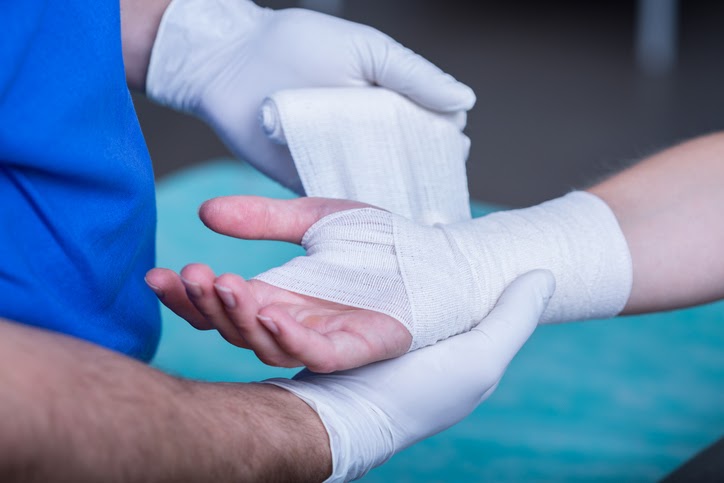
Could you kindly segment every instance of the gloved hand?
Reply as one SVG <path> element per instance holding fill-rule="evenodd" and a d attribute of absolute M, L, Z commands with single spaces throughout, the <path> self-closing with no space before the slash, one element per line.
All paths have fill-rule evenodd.
<path fill-rule="evenodd" d="M 302 193 L 302 186 L 287 147 L 274 144 L 263 135 L 258 118 L 260 106 L 265 97 L 278 90 L 294 88 L 379 85 L 400 93 L 429 109 L 444 112 L 468 111 L 476 101 L 472 90 L 418 55 L 373 28 L 307 10 L 293 9 L 275 11 L 259 7 L 248 0 L 173 0 L 163 16 L 153 48 L 147 78 L 147 95 L 160 103 L 195 115 L 209 123 L 234 153 L 282 184 Z"/>
<path fill-rule="evenodd" d="M 333 462 L 333 473 L 327 481 L 347 481 L 359 478 L 400 451 L 455 424 L 468 415 L 494 391 L 509 363 L 533 332 L 555 289 L 555 282 L 551 272 L 536 270 L 523 275 L 509 285 L 490 314 L 471 331 L 397 358 L 342 372 L 325 375 L 302 371 L 292 379 L 273 379 L 265 381 L 291 391 L 317 411 L 329 435 Z"/>

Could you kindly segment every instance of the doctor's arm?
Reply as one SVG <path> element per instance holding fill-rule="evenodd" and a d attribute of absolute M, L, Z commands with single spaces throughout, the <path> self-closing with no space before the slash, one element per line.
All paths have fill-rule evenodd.
<path fill-rule="evenodd" d="M 439 112 L 468 111 L 476 101 L 471 89 L 423 58 L 374 28 L 309 10 L 297 9 L 273 10 L 260 7 L 247 0 L 121 0 L 123 54 L 129 87 L 143 91 L 156 102 L 199 117 L 212 127 L 234 154 L 282 184 L 300 193 L 303 189 L 288 149 L 270 142 L 262 131 L 258 118 L 260 106 L 265 98 L 279 90 L 304 88 L 382 86 L 404 95 L 419 104 Z"/>
<path fill-rule="evenodd" d="M 0 482 L 89 481 L 321 481 L 332 469 L 327 435 L 317 415 L 303 402 L 288 392 L 267 384 L 214 384 L 175 378 L 127 357 L 70 337 L 0 320 Z"/>
<path fill-rule="evenodd" d="M 555 287 L 551 273 L 539 271 L 524 275 L 511 284 L 489 316 L 472 331 L 402 357 L 346 372 L 323 375 L 303 371 L 293 379 L 274 379 L 265 384 L 231 384 L 198 382 L 172 377 L 117 353 L 68 337 L 0 320 L 0 447 L 0 480 L 5 482 L 60 481 L 318 481 L 344 481 L 357 478 L 401 450 L 462 420 L 493 392 L 512 358 L 531 335 Z"/>
<path fill-rule="evenodd" d="M 121 10 L 122 48 L 127 82 L 130 88 L 137 91 L 145 91 L 146 85 L 146 77 L 152 49 L 162 17 L 171 0 L 121 0 L 120 5 Z"/>

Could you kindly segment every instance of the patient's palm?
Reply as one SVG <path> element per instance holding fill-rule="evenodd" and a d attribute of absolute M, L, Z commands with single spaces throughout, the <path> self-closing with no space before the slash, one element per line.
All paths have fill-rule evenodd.
<path fill-rule="evenodd" d="M 399 356 L 407 351 L 411 343 L 410 333 L 399 321 L 382 313 L 348 306 L 288 291 L 257 280 L 250 280 L 248 294 L 256 300 L 243 299 L 246 294 L 237 293 L 241 304 L 257 303 L 261 315 L 271 317 L 280 332 L 275 338 L 284 351 L 312 369 L 321 372 L 345 369 L 384 359 Z M 234 322 L 255 323 L 260 321 L 239 320 Z"/>
<path fill-rule="evenodd" d="M 192 282 L 192 287 L 183 284 L 180 276 L 171 270 L 156 268 L 148 273 L 146 279 L 165 305 L 198 329 L 216 329 L 232 344 L 254 350 L 261 360 L 272 365 L 292 367 L 302 365 L 319 372 L 348 369 L 376 361 L 401 355 L 409 349 L 412 339 L 408 330 L 396 319 L 378 312 L 356 308 L 291 292 L 257 280 L 247 281 L 233 274 L 226 274 L 217 278 L 208 266 L 193 263 L 180 272 L 186 282 Z M 278 200 L 245 196 L 215 198 L 207 202 L 199 209 L 200 217 L 207 226 L 218 233 L 243 239 L 264 239 L 299 243 L 309 227 L 325 216 L 340 211 L 371 206 L 357 201 L 316 198 L 299 198 L 291 200 Z M 221 302 L 233 294 L 233 304 Z"/>

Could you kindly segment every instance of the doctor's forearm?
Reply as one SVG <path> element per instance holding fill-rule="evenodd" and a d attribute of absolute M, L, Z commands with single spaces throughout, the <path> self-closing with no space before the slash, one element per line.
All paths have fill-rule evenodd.
<path fill-rule="evenodd" d="M 127 82 L 130 88 L 139 91 L 145 91 L 146 76 L 150 59 L 151 52 L 162 16 L 171 0 L 121 0 L 121 24 L 123 53 Z"/>
<path fill-rule="evenodd" d="M 689 141 L 661 152 L 588 190 L 606 201 L 616 215 L 631 251 L 633 266 L 633 290 L 623 313 L 635 313 L 666 310 L 709 302 L 724 297 L 724 133 L 718 133 Z"/>
<path fill-rule="evenodd" d="M 319 418 L 309 406 L 287 391 L 265 384 L 232 384 L 202 383 L 174 378 L 128 358 L 78 340 L 0 320 L 0 455 L 0 482 L 65 481 L 322 481 L 331 471 L 331 456 L 327 435 Z"/>

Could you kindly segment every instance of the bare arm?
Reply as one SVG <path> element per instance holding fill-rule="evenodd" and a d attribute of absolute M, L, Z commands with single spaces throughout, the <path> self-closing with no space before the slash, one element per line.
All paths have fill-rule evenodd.
<path fill-rule="evenodd" d="M 0 481 L 322 481 L 331 471 L 331 458 L 327 434 L 316 413 L 297 397 L 280 388 L 261 384 L 216 384 L 195 382 L 174 378 L 120 355 L 74 339 L 0 320 Z"/>
<path fill-rule="evenodd" d="M 171 0 L 121 0 L 121 24 L 123 53 L 127 82 L 130 88 L 141 91 L 145 91 L 146 78 L 151 52 L 161 19 L 166 8 Z"/>
<path fill-rule="evenodd" d="M 588 190 L 605 200 L 615 213 L 628 243 L 633 260 L 633 289 L 624 313 L 636 313 L 665 310 L 704 303 L 724 297 L 724 133 L 718 133 L 689 141 L 655 155 Z"/>

